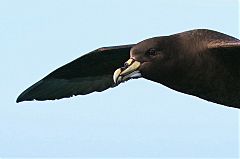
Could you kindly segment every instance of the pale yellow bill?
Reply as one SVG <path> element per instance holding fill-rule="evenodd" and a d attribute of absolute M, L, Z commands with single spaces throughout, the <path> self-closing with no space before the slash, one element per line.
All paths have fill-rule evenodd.
<path fill-rule="evenodd" d="M 113 80 L 115 84 L 119 84 L 120 83 L 128 80 L 132 78 L 136 78 L 141 77 L 141 74 L 139 70 L 137 69 L 140 67 L 141 63 L 132 59 L 129 59 L 124 65 L 126 66 L 122 68 L 119 68 L 115 71 L 113 76 Z"/>

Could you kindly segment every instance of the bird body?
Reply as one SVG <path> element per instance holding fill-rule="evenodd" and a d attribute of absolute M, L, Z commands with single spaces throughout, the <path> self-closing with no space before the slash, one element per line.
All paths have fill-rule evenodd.
<path fill-rule="evenodd" d="M 236 107 L 240 107 L 240 102 L 238 98 L 240 95 L 240 44 L 237 39 L 217 32 L 206 30 L 195 30 L 169 36 L 162 37 L 160 43 L 164 43 L 163 47 L 167 48 L 160 48 L 165 54 L 161 56 L 168 56 L 159 61 L 153 62 L 144 69 L 142 76 L 147 79 L 160 83 L 170 88 L 186 94 L 194 95 L 206 100 L 225 105 Z M 233 43 L 236 48 L 231 48 L 225 47 L 225 45 L 229 45 Z M 222 36 L 222 40 L 218 38 Z M 149 49 L 144 46 L 146 50 Z"/>
<path fill-rule="evenodd" d="M 82 95 L 97 91 L 102 91 L 108 88 L 117 86 L 119 84 L 133 78 L 138 78 L 142 77 L 159 83 L 172 89 L 186 94 L 193 95 L 212 102 L 240 109 L 240 41 L 235 38 L 219 32 L 205 29 L 198 29 L 167 36 L 156 37 L 144 40 L 136 44 L 101 48 L 91 52 L 57 69 L 22 93 L 17 99 L 17 103 L 26 100 L 47 100 L 58 99 L 75 95 Z"/>

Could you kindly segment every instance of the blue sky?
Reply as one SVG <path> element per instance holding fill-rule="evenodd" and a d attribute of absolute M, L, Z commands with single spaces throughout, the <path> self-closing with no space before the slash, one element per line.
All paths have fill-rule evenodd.
<path fill-rule="evenodd" d="M 117 87 L 103 92 L 56 101 L 15 103 L 17 96 L 26 88 L 60 66 L 88 52 L 100 47 L 136 43 L 144 39 L 155 36 L 166 35 L 197 28 L 206 28 L 220 31 L 233 36 L 239 38 L 239 13 L 237 0 L 204 0 L 200 1 L 186 0 L 177 0 L 173 1 L 165 0 L 132 1 L 124 0 L 119 1 L 107 0 L 101 1 L 87 0 L 83 1 L 65 0 L 20 1 L 14 0 L 0 1 L 0 29 L 1 75 L 0 136 L 0 157 L 164 157 L 217 157 L 228 157 L 237 158 L 239 154 L 239 110 L 207 102 L 198 98 L 182 94 L 169 89 L 159 84 L 144 79 L 132 80 Z"/>

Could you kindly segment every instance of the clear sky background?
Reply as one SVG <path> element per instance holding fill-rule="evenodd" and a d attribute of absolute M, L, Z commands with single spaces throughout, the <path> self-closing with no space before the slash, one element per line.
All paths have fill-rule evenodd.
<path fill-rule="evenodd" d="M 123 0 L 119 1 L 107 0 L 78 0 L 43 0 L 39 1 L 15 0 L 0 0 L 0 51 L 1 55 L 0 72 L 1 77 L 0 88 L 1 101 L 0 110 L 0 157 L 164 157 L 228 157 L 237 158 L 239 154 L 239 132 L 238 128 L 239 120 L 239 110 L 211 103 L 192 96 L 181 94 L 156 83 L 142 79 L 132 80 L 117 87 L 103 92 L 56 101 L 15 103 L 17 96 L 28 87 L 58 67 L 82 55 L 99 47 L 136 43 L 144 39 L 155 36 L 166 35 L 197 28 L 205 28 L 217 30 L 233 36 L 239 38 L 239 13 L 237 0 L 203 0 L 199 1 L 189 0 L 148 0 L 144 1 L 136 0 Z"/>

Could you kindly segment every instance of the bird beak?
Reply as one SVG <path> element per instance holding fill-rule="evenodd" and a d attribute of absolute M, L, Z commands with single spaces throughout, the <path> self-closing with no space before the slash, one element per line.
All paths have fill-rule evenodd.
<path fill-rule="evenodd" d="M 119 68 L 115 71 L 113 76 L 113 80 L 116 85 L 120 84 L 122 82 L 126 81 L 130 79 L 137 78 L 141 77 L 141 74 L 139 70 L 138 70 L 141 64 L 141 63 L 131 58 L 126 62 L 124 63 L 124 67 Z"/>

